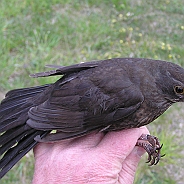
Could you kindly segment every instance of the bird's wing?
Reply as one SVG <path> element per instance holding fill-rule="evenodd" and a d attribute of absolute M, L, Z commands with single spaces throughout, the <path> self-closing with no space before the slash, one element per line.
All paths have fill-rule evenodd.
<path fill-rule="evenodd" d="M 98 66 L 98 63 L 94 61 L 95 62 L 88 62 L 84 63 L 76 64 L 69 66 L 64 66 L 50 65 L 46 65 L 47 67 L 56 68 L 58 69 L 55 70 L 53 70 L 37 73 L 29 75 L 34 78 L 40 77 L 44 77 L 58 75 L 63 75 L 75 72 L 77 72 L 88 69 L 93 68 Z"/>
<path fill-rule="evenodd" d="M 30 119 L 26 123 L 32 127 L 39 130 L 58 130 L 56 133 L 48 135 L 41 141 L 54 141 L 83 135 L 95 130 L 103 130 L 115 123 L 119 121 L 123 121 L 123 119 L 129 116 L 139 108 L 144 99 L 140 89 L 132 83 L 127 75 L 122 74 L 122 71 L 116 72 L 117 75 L 109 74 L 107 78 L 102 67 L 98 72 L 98 67 L 90 70 L 84 70 L 81 72 L 66 76 L 57 81 L 51 94 L 47 101 L 35 107 L 31 108 L 28 114 Z M 97 75 L 100 71 L 102 75 Z"/>

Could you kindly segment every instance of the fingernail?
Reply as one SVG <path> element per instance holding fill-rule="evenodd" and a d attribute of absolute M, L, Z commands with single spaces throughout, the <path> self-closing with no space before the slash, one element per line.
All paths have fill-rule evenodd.
<path fill-rule="evenodd" d="M 136 146 L 135 149 L 136 154 L 140 157 L 145 153 L 145 150 L 143 148 Z"/>

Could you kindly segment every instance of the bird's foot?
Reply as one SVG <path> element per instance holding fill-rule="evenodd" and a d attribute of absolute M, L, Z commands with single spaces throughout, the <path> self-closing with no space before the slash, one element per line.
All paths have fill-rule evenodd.
<path fill-rule="evenodd" d="M 148 154 L 148 159 L 147 163 L 150 163 L 149 167 L 150 166 L 155 165 L 159 162 L 161 157 L 165 156 L 165 154 L 163 155 L 161 155 L 161 152 L 160 152 L 163 145 L 164 144 L 160 145 L 160 143 L 157 137 L 150 135 L 146 134 L 142 134 L 140 138 L 138 140 L 136 144 L 136 146 L 139 146 L 144 148 Z"/>

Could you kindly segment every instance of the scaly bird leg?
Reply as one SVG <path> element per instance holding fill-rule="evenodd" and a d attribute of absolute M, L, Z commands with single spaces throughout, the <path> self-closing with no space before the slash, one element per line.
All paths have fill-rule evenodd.
<path fill-rule="evenodd" d="M 160 143 L 157 137 L 150 135 L 146 134 L 142 134 L 140 138 L 138 140 L 136 144 L 136 146 L 139 146 L 144 148 L 148 154 L 148 159 L 147 163 L 150 163 L 149 167 L 150 166 L 155 165 L 159 162 L 161 157 L 165 156 L 165 154 L 163 155 L 162 156 L 160 152 L 163 145 L 164 144 L 160 145 Z"/>

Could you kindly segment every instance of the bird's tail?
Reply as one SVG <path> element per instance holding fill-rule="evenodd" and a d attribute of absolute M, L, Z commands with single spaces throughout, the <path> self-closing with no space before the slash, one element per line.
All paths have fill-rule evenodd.
<path fill-rule="evenodd" d="M 26 124 L 28 117 L 28 110 L 33 106 L 38 104 L 35 103 L 40 103 L 39 95 L 43 92 L 49 89 L 49 85 L 43 85 L 45 86 L 40 86 L 29 88 L 19 89 L 13 90 L 7 93 L 4 100 L 0 103 L 0 178 L 2 178 L 21 158 L 34 147 L 38 143 L 34 139 L 38 134 L 42 137 L 49 132 L 45 132 L 33 129 Z"/>

